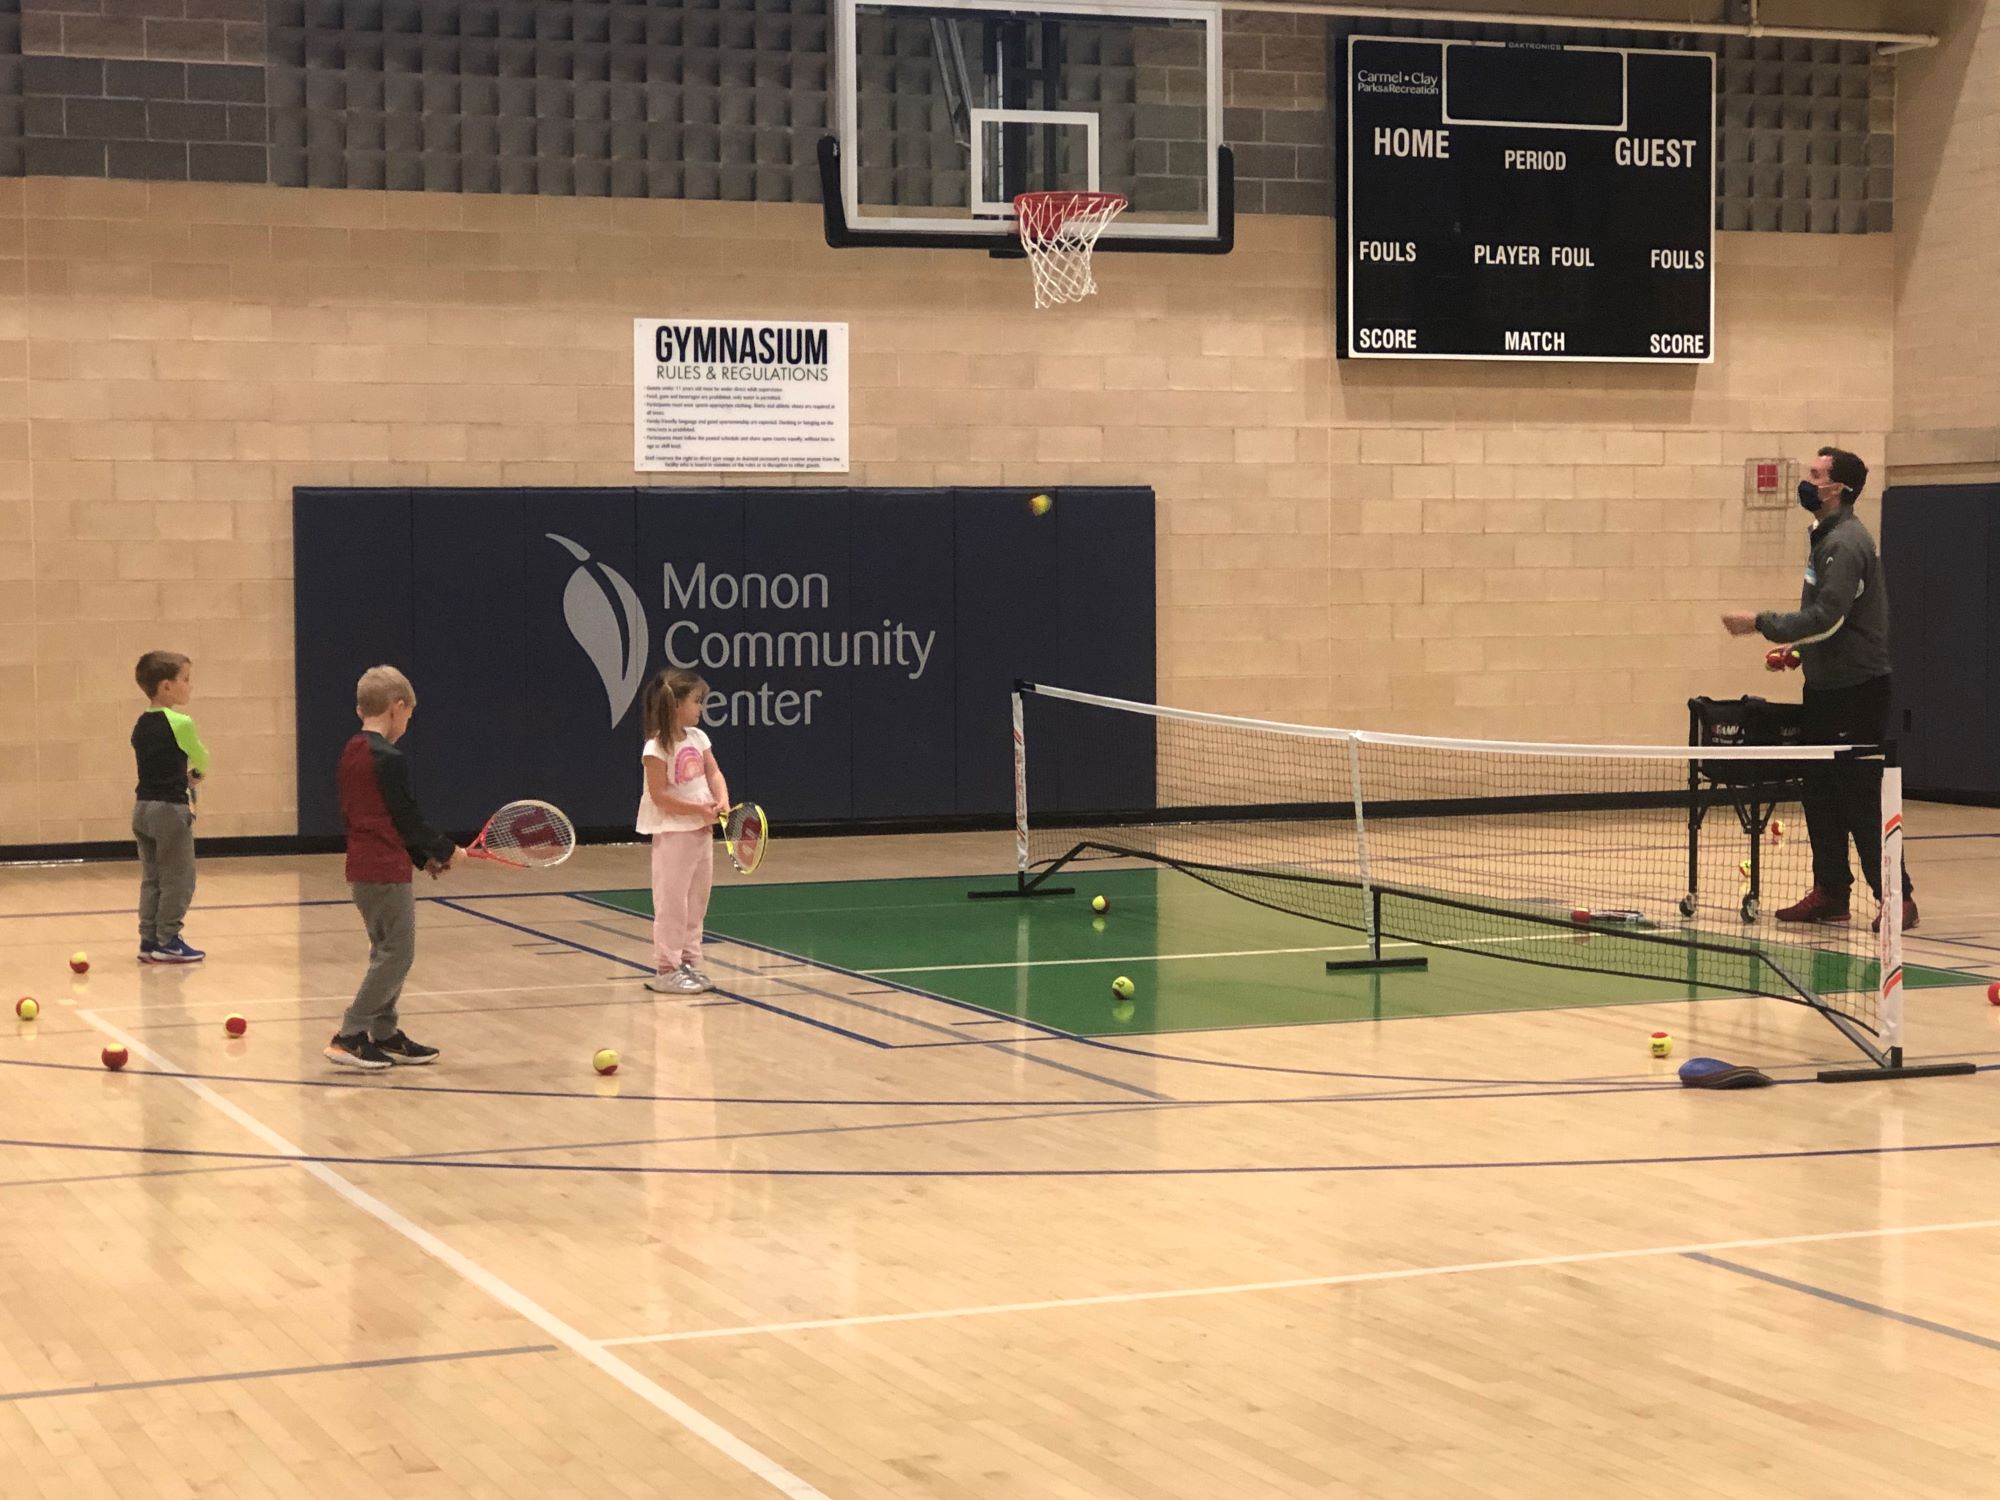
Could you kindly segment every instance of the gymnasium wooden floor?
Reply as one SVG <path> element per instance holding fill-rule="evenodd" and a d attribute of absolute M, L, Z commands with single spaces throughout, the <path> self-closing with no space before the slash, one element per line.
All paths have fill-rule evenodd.
<path fill-rule="evenodd" d="M 1073 1039 L 734 941 L 710 947 L 721 992 L 691 1004 L 645 993 L 645 921 L 574 897 L 644 880 L 641 850 L 591 849 L 543 878 L 482 869 L 429 885 L 407 1026 L 446 1052 L 441 1067 L 357 1079 L 318 1056 L 357 978 L 362 947 L 336 859 L 205 860 L 189 937 L 214 955 L 200 970 L 141 969 L 132 961 L 132 865 L 0 870 L 0 986 L 44 1001 L 37 1023 L 0 1022 L 0 1489 L 8 1500 L 516 1497 L 1130 1497 L 1958 1496 L 1991 1493 L 2000 1456 L 2000 1080 L 1974 1078 L 1836 1087 L 1807 1082 L 1814 1064 L 1852 1056 L 1822 1019 L 1772 1000 L 1572 998 L 1551 978 L 1551 1005 L 1203 1029 L 1116 1027 Z M 1965 978 L 1911 996 L 1910 1051 L 2000 1066 L 2000 1020 L 1980 976 L 2000 975 L 2000 811 L 1913 807 L 1909 851 L 1926 914 L 1909 956 Z M 1005 869 L 1006 838 L 784 842 L 760 881 L 872 880 Z M 1762 1064 L 1785 1086 L 1733 1095 L 1681 1091 L 1672 1069 L 1691 1049 Z M 96 1061 L 113 1038 L 134 1052 L 122 1075 Z M 1668 1063 L 1645 1054 L 1654 1028 L 1681 1041 Z M 610 1080 L 588 1062 L 606 1044 L 625 1058 Z"/>

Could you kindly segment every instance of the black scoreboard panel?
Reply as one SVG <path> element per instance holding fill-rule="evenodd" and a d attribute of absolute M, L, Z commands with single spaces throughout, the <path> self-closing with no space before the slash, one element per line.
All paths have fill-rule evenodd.
<path fill-rule="evenodd" d="M 1713 360 L 1714 62 L 1708 53 L 1354 37 L 1348 41 L 1345 143 L 1347 194 L 1343 265 L 1343 355 L 1376 358 L 1707 362 Z"/>

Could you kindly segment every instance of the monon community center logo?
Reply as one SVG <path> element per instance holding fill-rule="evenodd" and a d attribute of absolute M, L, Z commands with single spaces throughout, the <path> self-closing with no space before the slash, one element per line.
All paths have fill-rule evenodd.
<path fill-rule="evenodd" d="M 680 614 L 662 632 L 662 653 L 668 666 L 717 674 L 701 719 L 709 728 L 737 725 L 811 725 L 826 687 L 782 688 L 742 680 L 760 669 L 845 671 L 852 669 L 899 670 L 911 683 L 921 679 L 933 657 L 939 632 L 885 616 L 877 625 L 851 629 L 705 629 L 701 619 Z M 570 633 L 604 685 L 610 727 L 624 723 L 638 697 L 652 655 L 647 610 L 630 582 L 614 567 L 594 559 L 584 546 L 557 533 L 544 533 L 577 561 L 563 591 L 563 614 Z M 677 565 L 670 561 L 663 565 L 662 603 L 667 612 L 692 611 L 699 615 L 751 610 L 766 614 L 829 610 L 833 601 L 827 573 L 709 572 L 706 562 Z"/>

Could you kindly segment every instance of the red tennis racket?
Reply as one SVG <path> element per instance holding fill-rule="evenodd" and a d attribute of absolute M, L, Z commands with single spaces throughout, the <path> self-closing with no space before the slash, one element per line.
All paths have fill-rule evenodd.
<path fill-rule="evenodd" d="M 573 825 L 567 815 L 547 801 L 523 800 L 508 803 L 492 815 L 476 839 L 465 849 L 468 856 L 518 868 L 539 869 L 562 864 L 574 852 L 576 841 Z"/>

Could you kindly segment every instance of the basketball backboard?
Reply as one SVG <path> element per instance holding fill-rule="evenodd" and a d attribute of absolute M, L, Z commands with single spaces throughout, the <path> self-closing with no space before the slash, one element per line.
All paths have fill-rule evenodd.
<path fill-rule="evenodd" d="M 1040 0 L 1029 6 L 998 0 L 835 0 L 834 134 L 821 144 L 829 244 L 1006 249 L 1016 242 L 1014 196 L 1025 191 L 1112 191 L 1128 198 L 1126 212 L 1106 230 L 1099 247 L 1212 252 L 1227 249 L 1234 225 L 1229 156 L 1222 144 L 1220 9 L 1214 4 L 1161 1 L 1138 8 L 1108 8 L 1078 0 Z"/>

